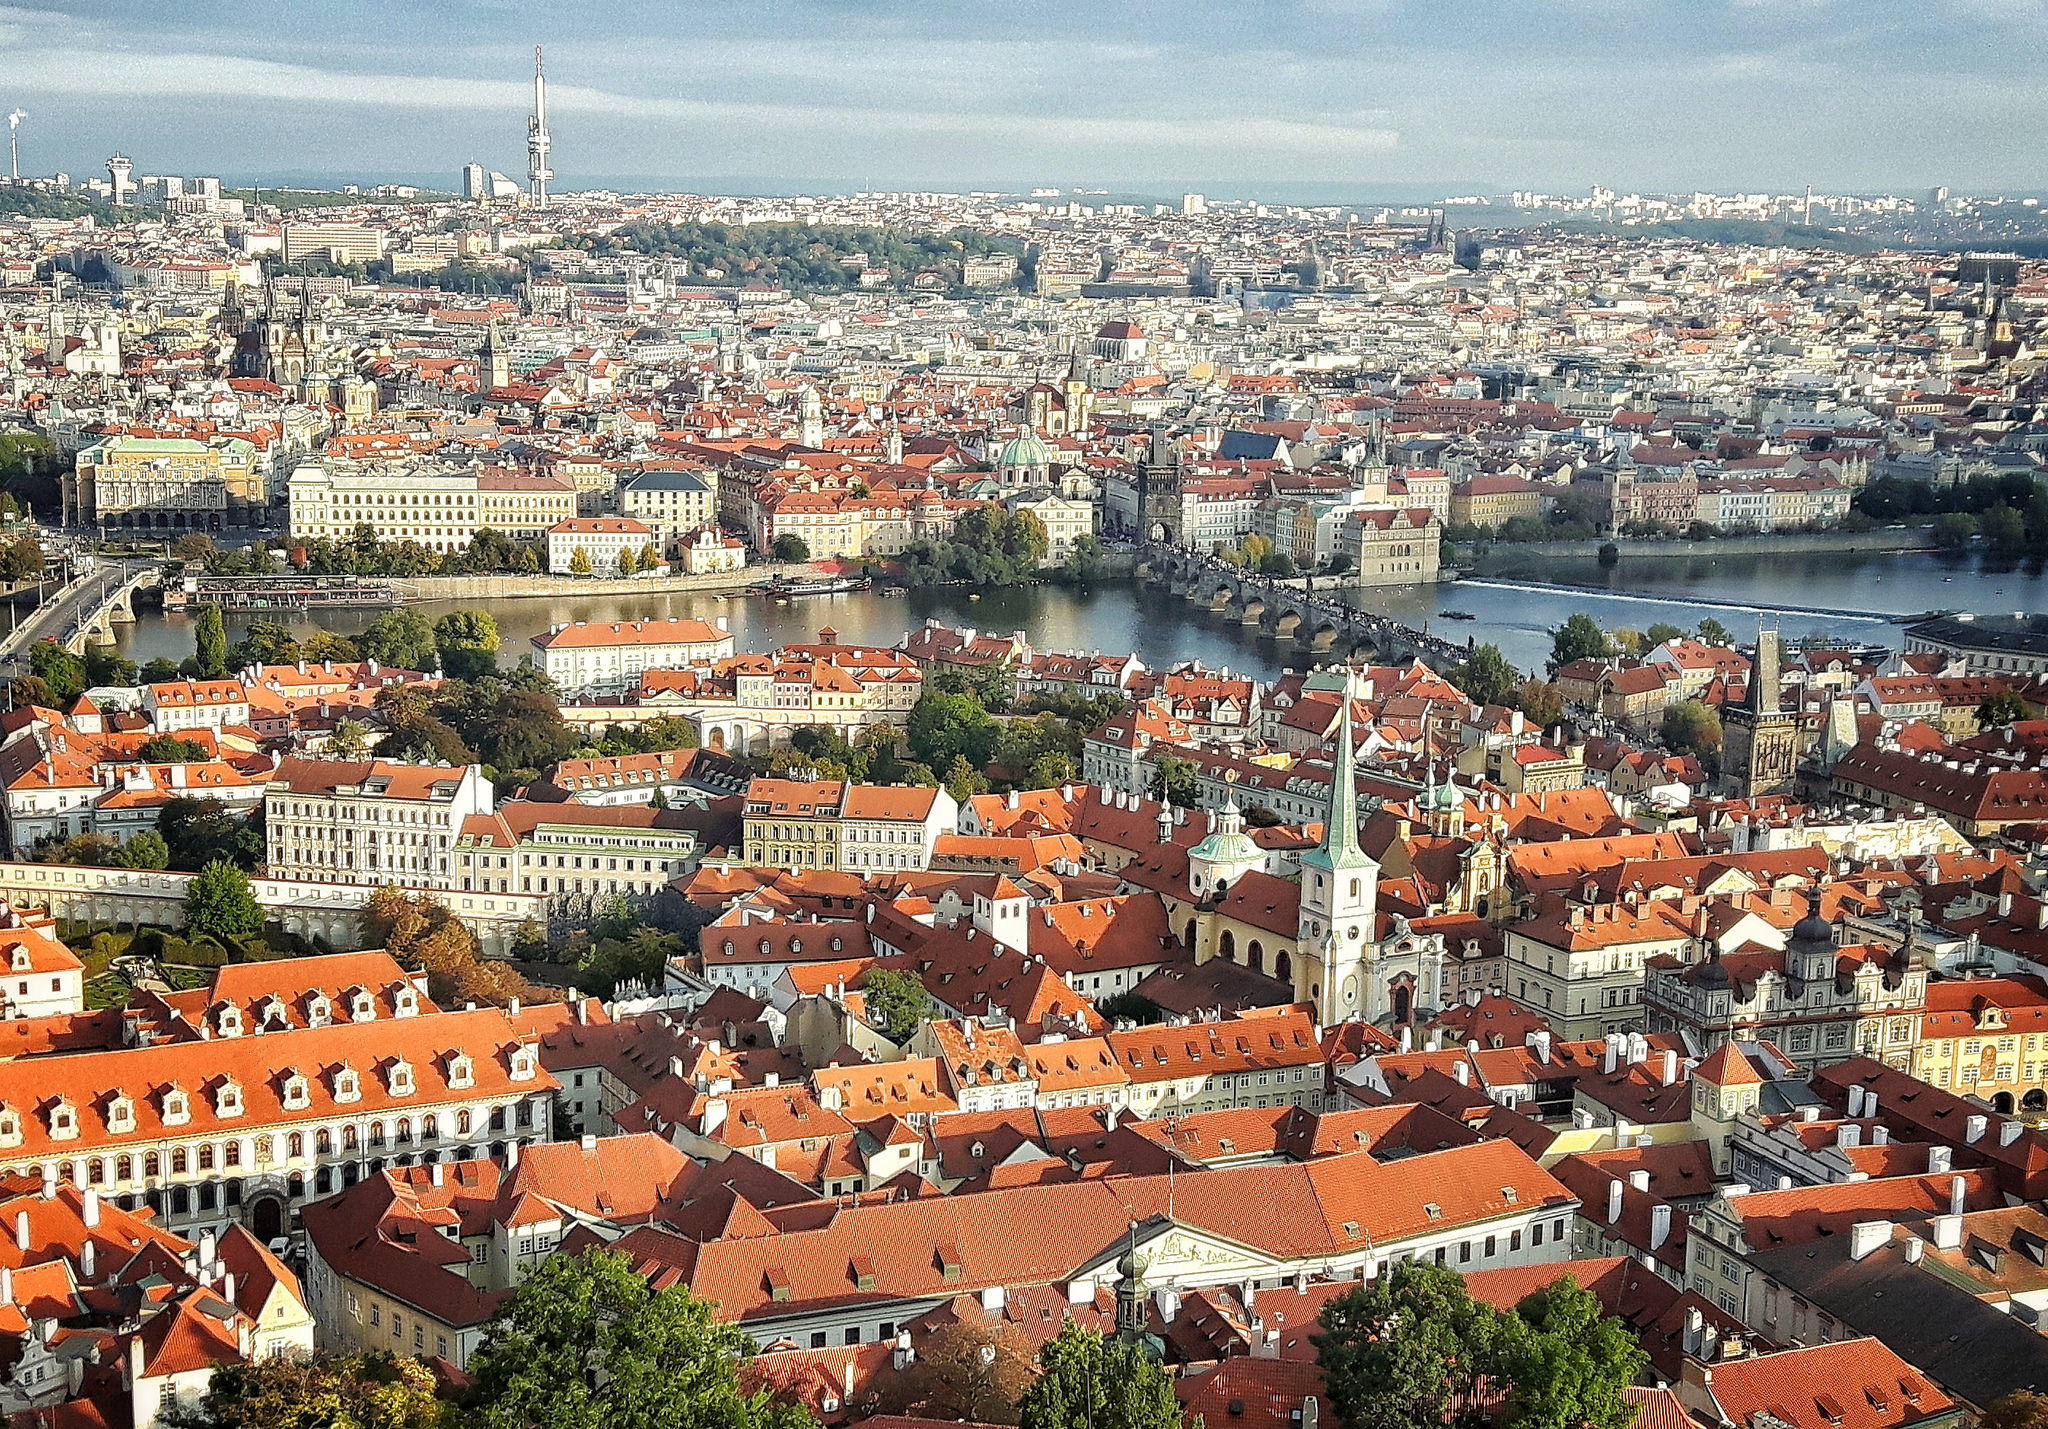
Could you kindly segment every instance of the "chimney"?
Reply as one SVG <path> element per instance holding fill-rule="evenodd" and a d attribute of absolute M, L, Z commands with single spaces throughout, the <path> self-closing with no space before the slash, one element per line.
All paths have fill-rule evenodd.
<path fill-rule="evenodd" d="M 1660 1080 L 1662 1085 L 1669 1087 L 1675 1085 L 1678 1079 L 1678 1053 L 1674 1050 L 1666 1049 L 1661 1054 Z"/>
<path fill-rule="evenodd" d="M 1682 1346 L 1685 1354 L 1689 1356 L 1698 1355 L 1704 1332 L 1703 1314 L 1698 1306 L 1688 1308 L 1685 1315 Z"/>
<path fill-rule="evenodd" d="M 1650 1174 L 1648 1169 L 1631 1169 L 1627 1175 L 1627 1180 L 1631 1189 L 1641 1192 L 1648 1192 L 1650 1188 Z"/>
<path fill-rule="evenodd" d="M 1862 1115 L 1864 1088 L 1858 1084 L 1851 1084 L 1848 1089 L 1847 1114 L 1850 1118 L 1856 1118 Z"/>
<path fill-rule="evenodd" d="M 1540 1064 L 1546 1065 L 1551 1061 L 1552 1043 L 1552 1033 L 1546 1029 L 1536 1031 L 1530 1034 L 1530 1044 L 1536 1060 Z"/>
<path fill-rule="evenodd" d="M 1453 1064 L 1453 1075 L 1458 1085 L 1463 1086 L 1469 1085 L 1469 1067 L 1465 1061 L 1459 1060 Z"/>
<path fill-rule="evenodd" d="M 1671 1231 L 1673 1209 L 1669 1204 L 1661 1203 L 1654 1204 L 1651 1211 L 1650 1248 L 1654 1251 L 1660 1249 L 1668 1239 Z"/>
<path fill-rule="evenodd" d="M 727 1112 L 727 1104 L 723 1099 L 713 1098 L 705 1101 L 701 1109 L 700 1134 L 708 1137 L 714 1135 L 725 1123 Z"/>
<path fill-rule="evenodd" d="M 1907 1264 L 1920 1264 L 1924 1252 L 1925 1242 L 1917 1236 L 1908 1236 L 1904 1245 L 1904 1258 Z"/>
<path fill-rule="evenodd" d="M 1858 1221 L 1852 1225 L 1849 1254 L 1852 1260 L 1861 1261 L 1890 1241 L 1893 1230 L 1892 1222 L 1880 1221 Z"/>
<path fill-rule="evenodd" d="M 430 1179 L 431 1185 L 438 1188 L 445 1185 L 445 1172 L 443 1162 L 435 1161 L 430 1164 Z"/>
<path fill-rule="evenodd" d="M 1617 1179 L 1611 1181 L 1608 1189 L 1607 1218 L 1610 1225 L 1617 1223 L 1621 1214 L 1623 1198 L 1623 1182 Z"/>
<path fill-rule="evenodd" d="M 2012 1145 L 2020 1136 L 2025 1129 L 2023 1123 L 2013 1118 L 2007 1118 L 2001 1121 L 1999 1129 L 1999 1143 L 2002 1147 Z"/>
<path fill-rule="evenodd" d="M 42 1169 L 42 1198 L 46 1200 L 55 1198 L 57 1184 L 57 1168 L 55 1162 L 45 1162 Z"/>
<path fill-rule="evenodd" d="M 1952 1167 L 1953 1150 L 1948 1145 L 1937 1145 L 1929 1146 L 1927 1170 L 1929 1174 L 1937 1174 L 1949 1172 Z"/>
<path fill-rule="evenodd" d="M 1959 1248 L 1962 1241 L 1962 1216 L 1957 1213 L 1934 1218 L 1932 1224 L 1934 1246 L 1939 1249 L 1950 1250 Z"/>
<path fill-rule="evenodd" d="M 1839 1149 L 1854 1149 L 1860 1146 L 1861 1127 L 1853 1123 L 1838 1124 L 1836 1144 Z"/>
<path fill-rule="evenodd" d="M 89 1229 L 98 1227 L 101 1215 L 100 1197 L 98 1191 L 88 1187 L 82 1194 L 82 1218 L 84 1226 Z"/>
<path fill-rule="evenodd" d="M 1980 1113 L 1967 1117 L 1964 1138 L 1966 1144 L 1974 1144 L 1983 1138 L 1988 1127 L 1988 1118 Z"/>
<path fill-rule="evenodd" d="M 1967 1181 L 1962 1175 L 1956 1175 L 1950 1179 L 1950 1214 L 1959 1216 L 1964 1213 L 1967 1199 Z"/>
<path fill-rule="evenodd" d="M 1874 1090 L 1866 1091 L 1864 1102 L 1863 1117 L 1868 1118 L 1876 1118 L 1879 1113 L 1879 1095 Z"/>
<path fill-rule="evenodd" d="M 217 1242 L 215 1232 L 210 1229 L 203 1232 L 200 1238 L 198 1250 L 198 1266 L 202 1273 L 209 1271 L 215 1261 L 217 1252 Z"/>
<path fill-rule="evenodd" d="M 88 1236 L 83 1242 L 80 1255 L 80 1268 L 82 1281 L 90 1285 L 96 1278 L 96 1243 Z"/>

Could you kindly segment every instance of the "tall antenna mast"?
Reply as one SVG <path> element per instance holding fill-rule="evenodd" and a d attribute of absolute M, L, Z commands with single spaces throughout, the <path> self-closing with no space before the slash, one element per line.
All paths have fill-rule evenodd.
<path fill-rule="evenodd" d="M 18 184 L 20 177 L 18 155 L 17 130 L 21 121 L 27 117 L 24 111 L 15 108 L 8 116 L 11 179 Z"/>
<path fill-rule="evenodd" d="M 545 208 L 549 203 L 548 182 L 554 176 L 548 165 L 551 148 L 551 139 L 546 122 L 546 96 L 542 49 L 536 45 L 533 87 L 533 111 L 529 121 L 527 146 L 529 159 L 529 201 L 535 208 Z"/>

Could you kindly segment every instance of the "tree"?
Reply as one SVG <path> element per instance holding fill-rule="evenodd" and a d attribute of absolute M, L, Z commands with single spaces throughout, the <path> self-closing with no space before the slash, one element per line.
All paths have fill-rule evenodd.
<path fill-rule="evenodd" d="M 2048 1395 L 2024 1389 L 2016 1389 L 1991 1402 L 1979 1420 L 1979 1429 L 2048 1429 Z"/>
<path fill-rule="evenodd" d="M 1479 1391 L 1493 1367 L 1500 1335 L 1497 1313 L 1471 1298 L 1455 1270 L 1410 1259 L 1329 1303 L 1321 1314 L 1322 1331 L 1312 1336 L 1332 1404 L 1348 1429 L 1412 1429 L 1416 1425 L 1477 1426 L 1486 1420 Z"/>
<path fill-rule="evenodd" d="M 432 670 L 438 651 L 433 627 L 424 614 L 408 607 L 383 612 L 358 638 L 357 643 L 361 655 L 387 668 L 420 671 Z"/>
<path fill-rule="evenodd" d="M 186 924 L 190 930 L 220 939 L 249 936 L 261 931 L 265 921 L 264 914 L 253 893 L 248 876 L 242 869 L 227 861 L 215 861 L 206 865 L 188 886 L 185 899 Z"/>
<path fill-rule="evenodd" d="M 1564 715 L 1564 701 L 1556 684 L 1532 679 L 1521 684 L 1516 696 L 1517 702 L 1529 722 L 1540 728 L 1548 729 L 1560 723 Z"/>
<path fill-rule="evenodd" d="M 569 569 L 572 574 L 581 575 L 591 575 L 594 569 L 592 559 L 584 546 L 579 544 L 572 550 Z"/>
<path fill-rule="evenodd" d="M 739 1326 L 717 1318 L 714 1304 L 677 1285 L 656 1291 L 622 1253 L 596 1250 L 579 1256 L 555 1255 L 542 1260 L 487 1324 L 484 1343 L 469 1364 L 477 1385 L 472 1422 L 490 1429 L 687 1429 L 810 1429 L 812 1422 L 804 1410 L 742 1387 L 742 1369 L 755 1347 Z"/>
<path fill-rule="evenodd" d="M 638 553 L 638 565 L 641 570 L 651 573 L 657 572 L 663 564 L 663 557 L 653 541 L 644 542 Z"/>
<path fill-rule="evenodd" d="M 1977 531 L 1977 519 L 1966 512 L 1951 512 L 1938 517 L 1932 529 L 1932 537 L 1937 547 L 1944 551 L 1954 553 L 1966 550 Z"/>
<path fill-rule="evenodd" d="M 345 717 L 337 720 L 328 740 L 328 752 L 341 759 L 361 759 L 370 752 L 369 726 L 362 721 Z"/>
<path fill-rule="evenodd" d="M 881 1411 L 927 1419 L 1015 1425 L 1018 1418 L 1018 1405 L 1036 1376 L 1029 1342 L 1014 1325 L 1001 1322 L 983 1325 L 959 1319 L 942 1327 L 926 1338 L 914 1362 L 889 1382 Z"/>
<path fill-rule="evenodd" d="M 1990 554 L 2009 559 L 2019 556 L 2026 548 L 2026 526 L 2024 514 L 2012 507 L 2000 505 L 1991 509 L 1981 517 L 1980 527 Z"/>
<path fill-rule="evenodd" d="M 1598 563 L 1602 569 L 1611 569 L 1619 565 L 1620 553 L 1618 545 L 1613 542 L 1607 542 L 1600 546 L 1597 555 Z"/>
<path fill-rule="evenodd" d="M 1648 1365 L 1648 1359 L 1632 1332 L 1619 1319 L 1603 1315 L 1600 1303 L 1589 1291 L 1567 1278 L 1563 1277 L 1519 1302 L 1513 1315 L 1500 1317 L 1506 1332 L 1499 1347 L 1500 1374 L 1510 1386 L 1496 1422 L 1504 1429 L 1629 1429 L 1637 1408 L 1622 1395 Z"/>
<path fill-rule="evenodd" d="M 214 756 L 198 742 L 166 734 L 154 736 L 138 747 L 136 757 L 144 763 L 161 764 L 206 762 Z"/>
<path fill-rule="evenodd" d="M 145 830 L 130 837 L 114 856 L 113 863 L 117 866 L 138 869 L 161 870 L 169 868 L 170 854 L 168 845 L 161 834 L 153 830 Z"/>
<path fill-rule="evenodd" d="M 914 758 L 934 768 L 949 768 L 956 758 L 964 757 L 970 767 L 978 769 L 990 761 L 999 730 L 980 700 L 971 695 L 927 688 L 912 708 L 905 725 L 909 746 Z"/>
<path fill-rule="evenodd" d="M 911 973 L 871 966 L 859 980 L 871 1024 L 895 1042 L 902 1043 L 911 1037 L 930 1013 L 932 1002 L 924 983 Z"/>
<path fill-rule="evenodd" d="M 1733 647 L 1734 637 L 1727 627 L 1713 617 L 1702 618 L 1696 628 L 1696 636 L 1704 644 L 1719 647 Z"/>
<path fill-rule="evenodd" d="M 1141 1345 L 1086 1329 L 1070 1319 L 1039 1351 L 1040 1375 L 1025 1391 L 1018 1405 L 1021 1429 L 1181 1429 L 1182 1417 L 1170 1379 Z"/>
<path fill-rule="evenodd" d="M 214 1370 L 205 1393 L 195 1405 L 167 1406 L 160 1420 L 174 1429 L 380 1429 L 440 1429 L 460 1422 L 455 1406 L 437 1398 L 435 1375 L 420 1360 L 376 1354 L 305 1360 L 283 1357 L 223 1363 Z"/>
<path fill-rule="evenodd" d="M 1150 797 L 1181 808 L 1192 808 L 1197 800 L 1199 789 L 1194 766 L 1190 761 L 1174 755 L 1161 753 L 1154 762 L 1154 772 L 1148 788 Z"/>
<path fill-rule="evenodd" d="M 200 676 L 206 679 L 220 679 L 228 673 L 228 646 L 222 612 L 218 606 L 206 605 L 200 608 L 195 625 L 195 654 Z"/>
<path fill-rule="evenodd" d="M 1274 551 L 1261 558 L 1258 564 L 1258 573 L 1277 578 L 1288 578 L 1296 574 L 1296 564 L 1292 556 L 1285 552 Z"/>
<path fill-rule="evenodd" d="M 1980 726 L 1985 728 L 2004 726 L 2030 717 L 2029 707 L 2025 699 L 2009 688 L 1999 690 L 1987 696 L 1977 708 L 1976 717 Z"/>
<path fill-rule="evenodd" d="M 311 662 L 353 662 L 363 658 L 361 650 L 355 641 L 327 631 L 315 631 L 299 644 L 299 657 Z"/>
<path fill-rule="evenodd" d="M 945 779 L 945 789 L 958 802 L 963 803 L 974 796 L 989 792 L 990 787 L 989 780 L 982 770 L 969 762 L 965 754 L 956 755 L 948 767 Z"/>
<path fill-rule="evenodd" d="M 1646 647 L 1652 649 L 1669 641 L 1682 638 L 1684 634 L 1683 630 L 1675 625 L 1665 622 L 1658 622 L 1650 625 L 1644 632 Z"/>
<path fill-rule="evenodd" d="M 495 674 L 501 636 L 498 624 L 489 612 L 481 609 L 463 609 L 444 614 L 432 627 L 433 639 L 445 673 L 454 679 L 471 680 Z"/>
<path fill-rule="evenodd" d="M 1509 704 L 1519 683 L 1519 675 L 1495 644 L 1477 646 L 1469 658 L 1452 673 L 1452 682 L 1474 703 L 1480 706 Z"/>
<path fill-rule="evenodd" d="M 793 533 L 782 533 L 775 538 L 771 546 L 770 553 L 773 559 L 780 562 L 808 562 L 811 558 L 811 550 L 806 541 Z"/>
<path fill-rule="evenodd" d="M 259 620 L 251 623 L 231 653 L 230 664 L 236 668 L 274 664 L 292 663 L 301 657 L 300 646 L 288 626 L 279 621 Z"/>
<path fill-rule="evenodd" d="M 1648 647 L 1647 638 L 1644 633 L 1623 625 L 1609 632 L 1610 644 L 1614 650 L 1621 654 L 1629 656 L 1640 656 Z"/>
<path fill-rule="evenodd" d="M 1667 706 L 1659 725 L 1659 738 L 1666 747 L 1680 753 L 1705 754 L 1720 747 L 1722 740 L 1721 720 L 1716 710 L 1695 698 Z"/>
<path fill-rule="evenodd" d="M 1572 615 L 1560 626 L 1551 631 L 1553 646 L 1549 667 L 1552 673 L 1566 664 L 1585 658 L 1602 659 L 1608 656 L 1610 648 L 1606 635 L 1591 615 L 1581 612 Z"/>
<path fill-rule="evenodd" d="M 113 645 L 96 642 L 88 645 L 83 660 L 85 681 L 88 688 L 115 686 L 126 687 L 136 684 L 138 672 L 137 664 L 120 655 Z"/>
<path fill-rule="evenodd" d="M 630 576 L 638 572 L 639 566 L 639 557 L 636 549 L 623 546 L 618 555 L 617 564 L 618 575 Z"/>
<path fill-rule="evenodd" d="M 195 872 L 216 861 L 230 862 L 246 870 L 255 868 L 263 854 L 262 813 L 259 805 L 246 817 L 237 815 L 219 800 L 182 795 L 168 799 L 159 809 L 156 826 L 170 852 L 169 868 Z"/>
<path fill-rule="evenodd" d="M 427 974 L 429 997 L 447 1006 L 467 1002 L 503 1006 L 515 997 L 527 1003 L 561 999 L 558 991 L 533 986 L 506 963 L 483 960 L 475 934 L 443 903 L 427 893 L 411 894 L 386 884 L 374 890 L 359 913 L 365 946 L 381 946 L 402 962 L 419 968 Z"/>
<path fill-rule="evenodd" d="M 37 641 L 30 651 L 30 670 L 32 675 L 45 682 L 51 703 L 68 704 L 86 689 L 86 674 L 83 659 L 67 651 L 53 640 Z"/>

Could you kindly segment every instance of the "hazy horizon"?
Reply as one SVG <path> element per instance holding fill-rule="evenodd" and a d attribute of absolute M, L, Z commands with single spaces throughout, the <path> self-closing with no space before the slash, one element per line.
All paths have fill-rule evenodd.
<path fill-rule="evenodd" d="M 1284 0 L 1252 6 L 1027 0 L 998 9 L 954 0 L 764 0 L 745 9 L 639 0 L 569 9 L 520 0 L 337 4 L 332 0 L 62 0 L 0 9 L 1 103 L 28 111 L 21 132 L 23 172 L 94 174 L 117 148 L 143 172 L 326 175 L 331 183 L 429 175 L 446 188 L 469 159 L 520 177 L 533 44 L 547 45 L 558 188 L 574 189 L 629 175 L 681 188 L 721 175 L 759 175 L 776 189 L 1114 187 L 1128 191 L 1317 190 L 1340 202 L 1519 189 L 1573 192 L 1595 183 L 1644 190 L 1914 192 L 1935 184 L 1988 193 L 2036 182 L 2048 127 L 2029 71 L 2048 34 L 2043 0 L 1480 0 L 1455 8 L 1404 0 Z"/>

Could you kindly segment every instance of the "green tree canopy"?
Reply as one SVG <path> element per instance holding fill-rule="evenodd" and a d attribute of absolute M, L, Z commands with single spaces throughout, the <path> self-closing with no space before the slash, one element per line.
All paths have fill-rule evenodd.
<path fill-rule="evenodd" d="M 1469 658 L 1452 673 L 1451 681 L 1477 705 L 1506 705 L 1512 702 L 1520 681 L 1519 675 L 1495 644 L 1485 644 L 1475 648 Z"/>
<path fill-rule="evenodd" d="M 678 1286 L 655 1291 L 621 1253 L 594 1251 L 580 1256 L 557 1255 L 544 1259 L 486 1326 L 484 1344 L 469 1363 L 476 1382 L 472 1422 L 493 1429 L 812 1429 L 813 1422 L 801 1408 L 775 1402 L 765 1391 L 747 1392 L 742 1383 L 743 1362 L 753 1353 L 753 1344 L 736 1325 L 718 1318 L 713 1305 Z"/>
<path fill-rule="evenodd" d="M 221 1364 L 213 1373 L 205 1393 L 195 1405 L 167 1408 L 162 1421 L 174 1429 L 452 1429 L 460 1420 L 454 1406 L 437 1398 L 435 1375 L 419 1360 L 375 1354 L 303 1360 L 281 1357 Z"/>
<path fill-rule="evenodd" d="M 433 627 L 422 612 L 407 608 L 400 608 L 381 613 L 356 641 L 362 656 L 389 668 L 419 671 L 432 670 L 438 652 Z"/>
<path fill-rule="evenodd" d="M 445 673 L 454 678 L 468 680 L 496 674 L 500 632 L 496 619 L 487 611 L 473 608 L 448 612 L 433 624 L 433 637 Z"/>
<path fill-rule="evenodd" d="M 913 758 L 936 769 L 949 768 L 955 759 L 964 757 L 970 767 L 978 769 L 990 762 L 999 732 L 996 722 L 974 695 L 927 688 L 912 708 L 905 729 Z"/>
<path fill-rule="evenodd" d="M 170 854 L 168 846 L 161 834 L 153 830 L 144 830 L 130 837 L 114 856 L 113 861 L 117 866 L 139 869 L 161 870 L 169 868 Z"/>
<path fill-rule="evenodd" d="M 81 657 L 71 654 L 54 640 L 40 640 L 30 650 L 30 668 L 32 675 L 44 681 L 51 702 L 67 705 L 87 688 L 85 666 Z"/>
<path fill-rule="evenodd" d="M 872 966 L 861 976 L 859 987 L 863 992 L 871 1023 L 892 1040 L 900 1043 L 908 1040 L 931 1012 L 932 1002 L 924 983 L 912 973 Z"/>
<path fill-rule="evenodd" d="M 246 873 L 230 862 L 216 861 L 206 865 L 188 886 L 185 901 L 186 923 L 191 931 L 219 938 L 244 937 L 261 931 L 265 920 Z"/>
<path fill-rule="evenodd" d="M 214 605 L 202 605 L 199 610 L 195 624 L 195 657 L 200 677 L 206 679 L 220 679 L 228 673 L 228 659 L 229 651 L 221 609 Z"/>
<path fill-rule="evenodd" d="M 1039 1350 L 1040 1375 L 1024 1393 L 1018 1404 L 1020 1429 L 1181 1429 L 1182 1419 L 1170 1378 L 1142 1346 L 1069 1322 Z"/>
<path fill-rule="evenodd" d="M 1611 649 L 1606 635 L 1592 615 L 1580 612 L 1572 615 L 1551 633 L 1553 644 L 1549 665 L 1552 672 L 1573 661 L 1584 658 L 1605 658 Z"/>
<path fill-rule="evenodd" d="M 151 737 L 138 747 L 136 757 L 146 763 L 185 763 L 206 762 L 213 757 L 204 746 L 194 741 L 167 734 Z"/>
<path fill-rule="evenodd" d="M 770 553 L 773 559 L 780 562 L 808 562 L 811 558 L 811 551 L 807 542 L 800 536 L 785 532 L 776 537 L 771 546 Z"/>
<path fill-rule="evenodd" d="M 1719 647 L 1732 647 L 1734 640 L 1733 633 L 1720 621 L 1712 617 L 1708 617 L 1701 620 L 1696 628 L 1696 636 L 1702 643 Z"/>
<path fill-rule="evenodd" d="M 2024 698 L 2011 689 L 2001 689 L 1985 697 L 1977 707 L 1976 716 L 1981 727 L 2003 726 L 2029 718 L 2029 706 Z"/>
<path fill-rule="evenodd" d="M 1659 739 L 1669 748 L 1677 752 L 1699 755 L 1718 749 L 1722 741 L 1722 728 L 1718 711 L 1696 699 L 1679 702 L 1666 708 L 1659 726 Z"/>

